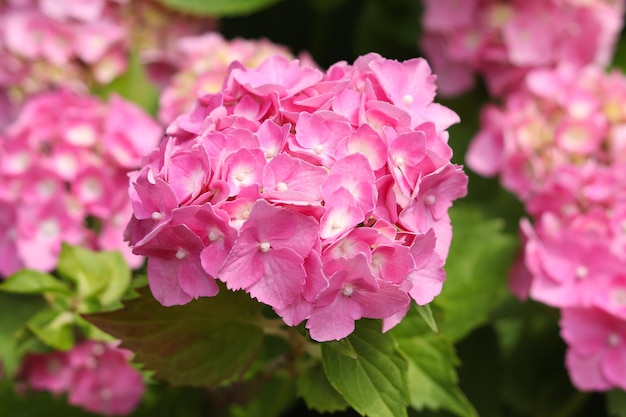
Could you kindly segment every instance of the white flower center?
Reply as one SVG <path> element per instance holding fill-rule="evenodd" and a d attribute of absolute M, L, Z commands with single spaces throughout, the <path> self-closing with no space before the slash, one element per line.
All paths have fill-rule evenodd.
<path fill-rule="evenodd" d="M 288 187 L 286 183 L 284 182 L 278 182 L 276 185 L 276 189 L 279 191 L 287 191 L 288 189 Z"/>
<path fill-rule="evenodd" d="M 425 198 L 425 203 L 428 205 L 432 205 L 436 203 L 436 196 L 432 195 L 427 195 Z"/>
<path fill-rule="evenodd" d="M 406 106 L 411 105 L 414 101 L 414 100 L 413 96 L 409 94 L 405 94 L 402 99 L 402 101 Z"/>
<path fill-rule="evenodd" d="M 221 237 L 220 233 L 214 230 L 211 230 L 208 237 L 209 239 L 209 241 L 214 242 L 220 238 Z"/>
<path fill-rule="evenodd" d="M 314 152 L 318 155 L 322 154 L 324 147 L 320 144 L 313 148 Z"/>
<path fill-rule="evenodd" d="M 152 220 L 157 221 L 161 220 L 164 216 L 163 213 L 154 211 L 156 212 L 152 212 L 151 216 Z"/>
<path fill-rule="evenodd" d="M 178 260 L 180 260 L 184 259 L 187 255 L 187 251 L 182 248 L 179 248 L 176 253 L 175 256 Z"/>
<path fill-rule="evenodd" d="M 263 242 L 259 243 L 259 248 L 261 252 L 265 253 L 269 251 L 271 247 L 269 242 Z"/>
<path fill-rule="evenodd" d="M 582 279 L 586 278 L 588 274 L 588 270 L 585 266 L 581 265 L 576 268 L 575 273 L 576 278 L 581 279 Z"/>
<path fill-rule="evenodd" d="M 343 286 L 342 290 L 342 294 L 347 297 L 351 297 L 354 291 L 354 288 L 352 284 L 350 283 L 345 283 Z"/>
<path fill-rule="evenodd" d="M 626 307 L 626 289 L 624 288 L 616 288 L 611 294 L 611 298 L 613 302 L 617 305 L 622 307 Z"/>
<path fill-rule="evenodd" d="M 619 335 L 615 332 L 611 332 L 607 338 L 607 344 L 611 347 L 616 347 L 621 344 L 621 339 Z"/>

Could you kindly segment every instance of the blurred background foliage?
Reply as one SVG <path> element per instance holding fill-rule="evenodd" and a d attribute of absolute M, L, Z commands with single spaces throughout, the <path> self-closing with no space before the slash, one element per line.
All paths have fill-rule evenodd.
<path fill-rule="evenodd" d="M 454 238 L 447 266 L 448 277 L 442 294 L 432 306 L 443 336 L 454 342 L 459 360 L 458 373 L 461 387 L 481 417 L 600 417 L 610 415 L 603 395 L 579 393 L 572 387 L 563 364 L 565 345 L 560 338 L 556 311 L 533 302 L 521 302 L 509 294 L 507 288 L 507 272 L 516 255 L 518 221 L 524 214 L 522 205 L 511 195 L 500 188 L 496 180 L 481 178 L 468 171 L 470 177 L 469 194 L 451 210 Z M 340 60 L 351 62 L 361 54 L 376 52 L 387 58 L 402 60 L 422 56 L 416 43 L 420 33 L 421 6 L 418 0 L 241 0 L 235 2 L 206 0 L 160 0 L 165 4 L 189 11 L 208 13 L 213 5 L 224 17 L 220 17 L 220 31 L 227 38 L 267 38 L 276 43 L 286 45 L 295 53 L 308 53 L 323 69 Z M 303 401 L 295 399 L 294 384 L 284 380 L 268 380 L 261 386 L 236 386 L 211 392 L 190 388 L 172 389 L 162 385 L 152 385 L 141 407 L 132 416 L 229 416 L 241 417 L 316 416 L 321 414 L 307 409 Z M 15 395 L 13 386 L 0 380 L 0 417 L 87 416 L 91 414 L 68 406 L 48 393 L 30 393 L 25 396 Z M 461 164 L 470 139 L 477 130 L 479 109 L 488 99 L 485 90 L 480 85 L 471 92 L 452 100 L 436 99 L 460 114 L 461 123 L 449 129 L 451 145 L 455 153 L 454 162 Z M 133 66 L 129 74 L 116 81 L 111 88 L 154 112 L 156 105 L 155 91 L 145 82 L 141 68 Z M 626 43 L 622 39 L 616 54 L 615 65 L 622 68 L 626 62 Z M 450 416 L 446 411 L 410 411 L 411 416 Z M 236 403 L 247 397 L 248 390 L 263 393 L 250 402 Z M 357 416 L 356 411 L 336 411 L 335 416 Z M 612 415 L 621 415 L 619 406 L 612 405 Z M 614 405 L 622 399 L 618 392 Z"/>

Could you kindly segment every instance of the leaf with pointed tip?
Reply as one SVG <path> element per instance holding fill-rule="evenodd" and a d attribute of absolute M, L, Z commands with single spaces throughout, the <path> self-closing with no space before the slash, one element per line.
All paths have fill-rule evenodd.
<path fill-rule="evenodd" d="M 111 335 L 122 340 L 122 346 L 134 351 L 136 361 L 155 371 L 154 378 L 166 380 L 173 385 L 184 385 L 213 387 L 243 374 L 255 358 L 263 342 L 263 330 L 253 323 L 260 318 L 261 305 L 243 292 L 234 292 L 222 289 L 216 297 L 200 298 L 182 306 L 164 307 L 153 298 L 148 288 L 141 288 L 139 297 L 124 301 L 125 307 L 120 310 L 83 316 L 90 322 Z"/>
<path fill-rule="evenodd" d="M 421 305 L 415 304 L 416 309 L 422 318 L 434 333 L 439 333 L 438 327 L 429 304 Z"/>
<path fill-rule="evenodd" d="M 331 384 L 345 399 L 354 409 L 363 415 L 377 417 L 398 417 L 407 416 L 407 409 L 409 398 L 407 383 L 407 361 L 398 349 L 398 345 L 390 334 L 381 334 L 380 321 L 361 320 L 357 322 L 356 330 L 342 342 L 327 342 L 322 345 L 322 359 L 325 372 Z M 337 349 L 343 343 L 348 343 L 356 357 L 346 356 L 344 347 Z"/>

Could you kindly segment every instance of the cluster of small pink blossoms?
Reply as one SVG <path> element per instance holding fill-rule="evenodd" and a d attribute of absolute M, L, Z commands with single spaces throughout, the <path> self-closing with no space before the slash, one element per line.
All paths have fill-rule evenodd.
<path fill-rule="evenodd" d="M 107 84 L 127 70 L 132 48 L 148 61 L 168 52 L 177 37 L 201 33 L 214 27 L 214 21 L 209 19 L 190 18 L 173 14 L 152 0 L 0 0 L 0 108 L 9 101 L 18 107 L 26 96 L 60 86 L 84 92 L 87 86 L 94 84 Z"/>
<path fill-rule="evenodd" d="M 31 97 L 24 105 L 17 117 L 0 135 L 0 229 L 0 276 L 7 276 L 22 268 L 50 271 L 56 267 L 62 242 L 104 250 L 121 250 L 132 267 L 138 267 L 143 259 L 132 254 L 123 240 L 123 231 L 132 211 L 128 194 L 128 172 L 140 166 L 142 156 L 158 144 L 163 135 L 162 128 L 140 108 L 118 97 L 112 97 L 108 104 L 94 97 L 61 90 Z"/>
<path fill-rule="evenodd" d="M 231 62 L 237 61 L 248 67 L 256 67 L 266 58 L 272 55 L 281 55 L 291 59 L 293 56 L 287 48 L 273 43 L 266 39 L 256 40 L 248 40 L 237 38 L 229 41 L 223 38 L 219 33 L 213 32 L 198 36 L 181 37 L 177 42 L 173 53 L 168 57 L 169 64 L 175 72 L 168 81 L 159 98 L 159 119 L 166 125 L 173 122 L 175 118 L 189 109 L 193 104 L 197 95 L 204 93 L 216 93 L 220 91 Z M 167 62 L 160 62 L 161 66 Z"/>
<path fill-rule="evenodd" d="M 145 391 L 145 386 L 141 374 L 128 363 L 133 353 L 127 350 L 117 347 L 115 343 L 108 343 L 86 340 L 77 344 L 68 352 L 57 351 L 47 354 L 32 354 L 27 356 L 22 366 L 21 376 L 29 388 L 40 391 L 47 391 L 56 394 L 67 394 L 69 403 L 83 408 L 90 412 L 106 415 L 126 415 L 137 407 Z"/>
<path fill-rule="evenodd" d="M 535 224 L 524 218 L 521 225 L 524 253 L 512 275 L 512 290 L 521 297 L 529 297 L 562 310 L 562 335 L 569 346 L 566 361 L 573 383 L 580 389 L 604 391 L 614 388 L 626 389 L 626 188 L 623 183 L 626 173 L 626 77 L 617 71 L 609 74 L 594 66 L 578 70 L 566 64 L 551 70 L 536 70 L 528 74 L 524 89 L 510 95 L 501 109 L 490 104 L 482 113 L 484 125 L 472 143 L 467 155 L 467 163 L 474 171 L 487 176 L 500 175 L 503 186 L 516 194 L 524 203 Z"/>
<path fill-rule="evenodd" d="M 436 81 L 426 61 L 420 58 L 399 62 L 372 53 L 358 58 L 352 65 L 340 61 L 325 72 L 275 54 L 252 70 L 234 62 L 221 92 L 199 96 L 192 109 L 175 120 L 161 146 L 146 156 L 143 168 L 132 177 L 130 192 L 134 213 L 126 232 L 134 253 L 148 257 L 148 279 L 153 296 L 165 306 L 185 304 L 198 297 L 217 295 L 219 279 L 231 290 L 245 290 L 250 296 L 272 307 L 290 327 L 305 322 L 313 340 L 326 341 L 348 337 L 359 318 L 383 319 L 383 331 L 392 327 L 404 317 L 413 299 L 422 306 L 440 293 L 445 276 L 444 265 L 452 234 L 448 210 L 453 200 L 466 194 L 467 178 L 460 167 L 449 162 L 452 154 L 446 129 L 459 119 L 454 112 L 434 102 Z"/>
<path fill-rule="evenodd" d="M 424 0 L 423 34 L 420 40 L 420 47 L 438 75 L 441 93 L 447 95 L 456 95 L 469 90 L 474 84 L 476 73 L 480 74 L 492 96 L 503 96 L 517 88 L 528 70 L 536 68 L 549 68 L 559 63 L 566 62 L 581 66 L 593 63 L 603 66 L 609 63 L 623 23 L 624 0 Z"/>

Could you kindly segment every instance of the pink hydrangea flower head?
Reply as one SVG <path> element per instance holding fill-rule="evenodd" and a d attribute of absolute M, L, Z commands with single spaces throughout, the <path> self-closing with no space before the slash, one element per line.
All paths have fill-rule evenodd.
<path fill-rule="evenodd" d="M 531 218 L 521 222 L 522 254 L 512 271 L 511 284 L 513 292 L 521 298 L 530 298 L 563 310 L 562 335 L 569 345 L 566 362 L 573 384 L 581 390 L 605 391 L 617 387 L 623 388 L 624 380 L 618 374 L 624 366 L 620 339 L 625 317 L 626 284 L 623 272 L 626 259 L 624 209 L 626 201 L 626 189 L 623 184 L 626 167 L 623 126 L 626 119 L 623 109 L 626 98 L 626 78 L 619 72 L 607 73 L 595 66 L 579 67 L 567 63 L 551 69 L 536 69 L 528 72 L 522 87 L 507 97 L 502 106 L 489 105 L 482 113 L 483 127 L 471 144 L 467 156 L 468 165 L 480 174 L 487 176 L 499 175 L 502 185 L 519 197 Z"/>
<path fill-rule="evenodd" d="M 454 95 L 467 91 L 473 86 L 475 73 L 482 76 L 492 96 L 504 96 L 517 89 L 522 82 L 526 71 L 539 68 L 551 68 L 560 63 L 568 63 L 578 66 L 593 64 L 603 66 L 609 63 L 623 23 L 624 2 L 597 0 L 592 1 L 534 0 L 530 1 L 518 0 L 511 1 L 499 0 L 464 1 L 450 0 L 426 0 L 423 21 L 424 32 L 420 40 L 420 46 L 433 65 L 443 94 Z"/>
<path fill-rule="evenodd" d="M 85 245 L 94 249 L 123 250 L 131 267 L 139 267 L 144 259 L 131 253 L 123 241 L 123 228 L 127 221 L 131 202 L 127 192 L 129 170 L 138 167 L 145 149 L 155 147 L 162 136 L 162 130 L 157 123 L 136 106 L 116 96 L 107 104 L 94 97 L 63 90 L 33 96 L 27 101 L 14 121 L 8 125 L 0 139 L 0 177 L 4 188 L 0 195 L 1 219 L 13 222 L 6 236 L 0 240 L 3 252 L 15 255 L 1 259 L 0 275 L 7 276 L 23 267 L 46 271 L 55 269 L 62 243 Z M 99 223 L 101 234 L 87 227 L 88 219 Z M 131 125 L 132 129 L 125 129 L 122 125 Z"/>
<path fill-rule="evenodd" d="M 451 228 L 447 211 L 454 200 L 466 195 L 467 179 L 461 168 L 449 162 L 452 154 L 446 129 L 459 118 L 450 110 L 434 102 L 435 80 L 426 61 L 420 59 L 398 62 L 373 53 L 359 58 L 352 64 L 338 63 L 325 72 L 301 61 L 274 54 L 253 67 L 232 63 L 218 92 L 200 94 L 192 106 L 168 127 L 165 142 L 144 157 L 144 166 L 132 178 L 130 191 L 134 213 L 126 232 L 135 253 L 148 255 L 149 283 L 155 298 L 166 305 L 183 304 L 198 296 L 211 296 L 200 289 L 217 278 L 230 290 L 242 290 L 273 309 L 290 327 L 305 322 L 312 338 L 319 341 L 340 339 L 349 335 L 360 318 L 384 319 L 384 331 L 394 326 L 406 313 L 412 300 L 425 305 L 439 293 L 445 277 L 443 267 L 451 237 Z M 166 259 L 173 267 L 150 269 Z M 195 272 L 181 265 L 192 258 Z M 176 257 L 181 247 L 189 257 Z M 178 214 L 193 209 L 193 215 Z"/>
<path fill-rule="evenodd" d="M 0 8 L 0 54 L 3 64 L 0 68 L 0 96 L 6 91 L 13 106 L 18 106 L 28 95 L 61 87 L 83 92 L 93 85 L 109 83 L 126 71 L 132 54 L 138 54 L 143 63 L 152 63 L 170 56 L 173 52 L 175 40 L 182 36 L 197 35 L 215 27 L 214 19 L 194 18 L 177 13 L 152 0 L 122 0 L 30 0 L 26 1 L 9 1 Z"/>
<path fill-rule="evenodd" d="M 564 167 L 568 165 L 581 166 L 585 165 L 612 166 L 625 160 L 621 127 L 624 116 L 620 109 L 626 99 L 626 78 L 618 72 L 606 73 L 598 67 L 591 66 L 580 69 L 570 65 L 564 64 L 554 69 L 529 71 L 523 88 L 508 96 L 501 107 L 490 105 L 483 109 L 481 129 L 471 143 L 466 158 L 468 165 L 481 175 L 489 176 L 500 175 L 503 185 L 524 200 L 530 199 L 547 183 L 560 176 L 562 185 L 575 189 L 580 181 L 590 181 L 584 178 L 576 179 L 577 175 L 598 171 L 591 168 L 573 170 Z M 563 169 L 570 170 L 562 174 L 554 173 Z M 568 177 L 569 184 L 564 183 Z"/>
<path fill-rule="evenodd" d="M 30 388 L 37 390 L 49 391 L 57 394 L 66 393 L 70 404 L 81 407 L 90 412 L 106 415 L 127 415 L 135 409 L 141 400 L 145 391 L 145 386 L 142 376 L 129 362 L 131 355 L 130 351 L 117 347 L 117 343 L 108 343 L 86 340 L 77 344 L 70 350 L 66 352 L 55 351 L 48 354 L 33 354 L 28 356 L 23 365 L 21 374 Z"/>

